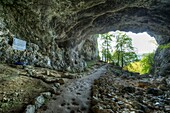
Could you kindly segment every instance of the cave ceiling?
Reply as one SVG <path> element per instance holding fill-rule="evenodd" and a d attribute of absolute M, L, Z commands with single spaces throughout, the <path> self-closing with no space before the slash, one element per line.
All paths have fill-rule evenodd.
<path fill-rule="evenodd" d="M 75 43 L 81 42 L 81 40 L 92 35 L 101 33 L 105 33 L 109 31 L 121 30 L 124 31 L 131 31 L 136 33 L 143 32 L 148 32 L 151 36 L 155 36 L 156 39 L 159 44 L 165 44 L 170 42 L 170 0 L 108 0 L 47 0 L 49 1 L 43 0 L 2 0 L 0 3 L 2 13 L 1 13 L 0 17 L 3 17 L 7 27 L 13 34 L 23 38 L 23 39 L 40 44 L 49 43 L 53 41 L 67 45 L 75 45 Z"/>

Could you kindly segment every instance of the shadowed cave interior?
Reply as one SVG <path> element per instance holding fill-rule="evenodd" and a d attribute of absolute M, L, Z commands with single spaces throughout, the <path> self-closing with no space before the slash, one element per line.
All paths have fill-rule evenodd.
<path fill-rule="evenodd" d="M 123 112 L 124 108 L 123 106 L 125 100 L 120 101 L 120 95 L 127 96 L 122 94 L 122 90 L 128 93 L 127 98 L 132 98 L 129 93 L 134 93 L 135 99 L 131 107 L 124 107 L 131 111 L 136 113 L 141 112 L 148 113 L 158 111 L 168 113 L 170 109 L 169 100 L 170 96 L 168 91 L 170 78 L 169 79 L 170 69 L 170 13 L 170 0 L 130 0 L 126 1 L 120 0 L 50 0 L 1 0 L 0 3 L 0 88 L 2 89 L 0 92 L 0 112 L 5 113 L 9 112 L 43 113 L 43 109 L 45 113 L 56 112 L 57 113 L 81 112 L 110 113 L 116 111 Z M 147 32 L 149 35 L 154 37 L 159 45 L 155 53 L 154 60 L 154 72 L 153 77 L 147 75 L 140 78 L 140 76 L 136 78 L 121 78 L 123 74 L 128 75 L 128 72 L 119 72 L 119 68 L 113 67 L 108 64 L 97 61 L 98 57 L 97 39 L 95 34 L 101 34 L 117 30 L 124 31 L 126 32 L 131 31 L 135 33 Z M 82 86 L 88 89 L 84 93 L 91 102 L 88 102 L 87 106 L 79 104 L 85 102 L 85 99 L 76 100 L 78 105 L 74 106 L 68 106 L 65 108 L 56 107 L 55 111 L 50 111 L 59 103 L 63 103 L 64 99 L 60 100 L 56 95 L 64 95 L 63 92 L 68 93 L 65 89 L 70 85 L 72 80 L 75 85 L 81 86 L 81 83 L 90 83 L 89 87 Z M 12 44 L 15 38 L 20 39 L 26 42 L 26 47 L 24 51 L 14 50 Z M 122 89 L 120 93 L 111 94 L 113 93 L 108 91 L 100 92 L 100 88 L 109 90 L 103 82 L 108 83 L 114 83 L 111 91 L 120 91 L 117 89 Z M 110 103 L 99 107 L 101 96 L 89 97 L 89 95 L 99 95 L 98 92 L 107 97 L 105 101 Z M 141 93 L 143 90 L 145 99 L 148 99 L 149 103 L 140 102 L 137 93 Z M 144 93 L 156 96 L 162 96 L 162 97 L 155 99 L 154 102 L 150 102 L 149 97 Z M 108 76 L 104 78 L 96 75 L 113 75 L 112 77 Z M 78 95 L 75 88 L 73 88 L 73 95 Z M 56 102 L 52 102 L 49 98 L 55 98 Z M 108 98 L 114 100 L 113 104 L 109 104 L 113 102 L 107 100 Z M 16 62 L 25 62 L 22 64 L 16 65 Z M 49 99 L 49 103 L 44 105 L 44 102 Z M 86 78 L 86 75 L 95 75 L 96 77 L 90 76 Z M 110 70 L 112 70 L 112 74 L 105 70 Z M 123 83 L 119 86 L 116 86 L 119 82 Z M 71 102 L 72 98 L 68 98 L 69 102 Z M 65 95 L 66 100 L 69 95 Z M 152 79 L 156 82 L 151 83 Z M 144 81 L 147 77 L 148 81 Z M 130 84 L 128 79 L 132 81 Z M 160 104 L 154 106 L 155 103 Z M 116 76 L 115 75 L 121 76 L 120 78 Z M 113 82 L 108 82 L 109 79 Z M 85 109 L 78 109 L 82 107 Z M 127 84 L 129 87 L 125 87 Z M 111 107 L 106 107 L 107 105 Z M 95 102 L 96 97 L 97 101 Z"/>

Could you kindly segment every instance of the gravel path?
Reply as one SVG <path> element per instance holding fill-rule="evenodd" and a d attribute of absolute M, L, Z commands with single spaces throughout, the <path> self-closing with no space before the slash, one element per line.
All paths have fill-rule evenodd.
<path fill-rule="evenodd" d="M 79 79 L 77 79 L 65 84 L 65 85 L 61 87 L 61 94 L 55 97 L 53 98 L 55 99 L 50 100 L 47 105 L 47 109 L 45 110 L 38 111 L 37 113 L 88 113 L 90 112 L 91 96 L 91 88 L 94 81 L 94 80 L 98 78 L 105 73 L 106 73 L 107 69 L 106 70 L 107 66 L 108 65 L 104 65 L 96 70 L 97 71 L 89 75 Z"/>

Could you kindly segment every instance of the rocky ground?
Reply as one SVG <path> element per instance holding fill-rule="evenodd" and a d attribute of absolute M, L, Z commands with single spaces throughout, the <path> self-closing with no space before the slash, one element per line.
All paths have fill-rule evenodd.
<path fill-rule="evenodd" d="M 61 86 L 59 95 L 54 96 L 48 103 L 49 104 L 44 105 L 42 108 L 37 111 L 37 113 L 88 113 L 92 111 L 90 111 L 91 103 L 91 87 L 94 81 L 94 79 L 96 79 L 98 78 L 105 73 L 106 73 L 107 69 L 106 70 L 107 65 L 105 65 L 97 69 L 96 70 L 95 72 L 89 75 L 79 79 L 74 80 L 70 82 L 69 82 L 62 87 Z"/>
<path fill-rule="evenodd" d="M 21 113 L 25 112 L 28 113 L 32 113 L 42 106 L 43 105 L 48 102 L 48 100 L 54 96 L 59 94 L 59 88 L 63 85 L 70 82 L 74 79 L 76 80 L 77 79 L 95 72 L 96 69 L 102 65 L 102 63 L 96 63 L 98 64 L 91 63 L 84 73 L 79 73 L 60 72 L 53 70 L 52 70 L 45 68 L 26 66 L 25 67 L 21 66 L 11 65 L 11 66 L 4 64 L 0 64 L 0 113 Z"/>
<path fill-rule="evenodd" d="M 21 74 L 23 70 L 10 67 L 6 65 L 1 64 L 0 67 L 0 105 L 0 113 L 17 113 L 22 112 L 23 109 L 27 104 L 32 103 L 34 98 L 42 92 L 51 90 L 50 86 L 38 79 L 34 79 L 30 77 L 19 75 Z"/>
<path fill-rule="evenodd" d="M 97 80 L 95 80 L 92 90 L 92 111 L 95 113 L 169 113 L 170 111 L 170 77 L 152 77 L 148 75 L 143 75 L 134 74 L 126 72 L 121 73 L 121 72 L 118 68 L 112 67 L 106 76 L 102 76 Z"/>
<path fill-rule="evenodd" d="M 150 75 L 140 75 L 123 71 L 123 72 L 118 68 L 114 67 L 110 65 L 103 65 L 103 63 L 99 62 L 95 64 L 95 62 L 89 62 L 86 71 L 82 73 L 78 73 L 60 72 L 44 68 L 28 66 L 24 67 L 20 66 L 9 66 L 5 64 L 0 64 L 0 113 L 116 113 L 170 113 L 170 77 L 154 77 Z"/>

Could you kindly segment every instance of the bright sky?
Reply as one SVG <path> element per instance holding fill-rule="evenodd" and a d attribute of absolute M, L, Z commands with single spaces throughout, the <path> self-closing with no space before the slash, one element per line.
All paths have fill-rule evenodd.
<path fill-rule="evenodd" d="M 156 40 L 148 34 L 146 32 L 135 34 L 137 33 L 127 32 L 126 33 L 127 35 L 132 38 L 132 43 L 133 47 L 137 48 L 136 54 L 137 53 L 139 55 L 141 55 L 145 53 L 150 53 L 154 51 L 155 51 L 158 46 Z M 102 42 L 99 37 L 98 40 L 99 46 Z M 112 46 L 113 48 L 115 45 L 115 43 L 114 42 L 116 41 L 113 41 Z M 101 47 L 99 47 L 99 51 L 101 51 Z M 114 34 L 116 32 L 109 32 Z"/>
<path fill-rule="evenodd" d="M 153 52 L 157 49 L 158 45 L 154 37 L 152 37 L 148 34 L 146 32 L 142 33 L 138 33 L 138 34 L 130 32 L 127 32 L 127 35 L 132 38 L 132 43 L 135 48 L 137 48 L 138 52 L 138 54 L 148 53 L 152 53 Z"/>

